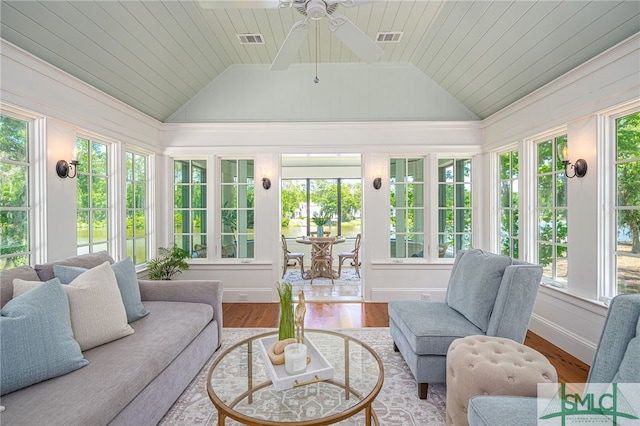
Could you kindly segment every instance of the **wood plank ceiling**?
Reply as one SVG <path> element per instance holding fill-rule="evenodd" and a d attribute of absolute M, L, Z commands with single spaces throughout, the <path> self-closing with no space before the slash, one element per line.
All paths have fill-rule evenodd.
<path fill-rule="evenodd" d="M 203 8 L 201 2 L 188 0 L 134 0 L 24 1 L 2 0 L 0 8 L 0 37 L 162 122 L 231 65 L 264 65 L 264 72 L 275 72 L 268 69 L 292 25 L 303 17 L 293 8 L 266 8 L 274 0 L 222 2 L 212 9 Z M 379 63 L 411 63 L 481 118 L 485 118 L 634 34 L 640 32 L 640 1 L 521 0 L 477 1 L 381 0 L 350 8 L 339 6 L 336 13 L 344 14 L 374 40 L 378 32 L 401 31 L 403 35 L 398 43 L 379 43 L 384 52 Z M 318 62 L 323 63 L 360 62 L 359 58 L 329 32 L 321 20 L 318 29 Z M 293 63 L 314 63 L 316 59 L 315 29 L 312 29 Z M 240 45 L 236 34 L 261 33 L 265 44 Z M 232 3 L 232 8 L 220 7 L 223 3 Z"/>

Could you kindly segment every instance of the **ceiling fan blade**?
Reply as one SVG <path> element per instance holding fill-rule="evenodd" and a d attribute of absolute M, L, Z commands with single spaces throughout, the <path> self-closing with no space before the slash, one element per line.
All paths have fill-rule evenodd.
<path fill-rule="evenodd" d="M 384 51 L 378 46 L 359 28 L 343 15 L 336 15 L 330 18 L 329 25 L 329 29 L 348 47 L 359 57 L 366 62 L 371 62 L 379 58 L 383 55 Z"/>
<path fill-rule="evenodd" d="M 277 8 L 281 6 L 279 0 L 200 0 L 199 2 L 201 9 L 254 9 Z"/>
<path fill-rule="evenodd" d="M 295 22 L 277 54 L 271 66 L 270 70 L 286 70 L 289 66 L 294 56 L 298 51 L 305 40 L 310 27 L 307 19 Z"/>
<path fill-rule="evenodd" d="M 350 7 L 359 6 L 367 4 L 374 3 L 382 1 L 383 0 L 324 0 L 327 5 L 337 3 L 341 4 L 342 6 L 350 8 Z"/>

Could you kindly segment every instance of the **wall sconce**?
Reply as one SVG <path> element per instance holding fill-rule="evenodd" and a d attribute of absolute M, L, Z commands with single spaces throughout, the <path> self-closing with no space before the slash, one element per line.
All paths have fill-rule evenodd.
<path fill-rule="evenodd" d="M 565 175 L 567 178 L 580 177 L 585 177 L 587 170 L 587 162 L 583 159 L 577 159 L 574 165 L 569 160 L 569 151 L 567 145 L 562 145 L 559 150 L 559 155 L 562 162 L 565 168 Z M 573 175 L 568 175 L 568 166 L 570 166 L 574 171 Z"/>
<path fill-rule="evenodd" d="M 77 166 L 79 165 L 79 161 L 77 159 L 77 148 L 74 148 L 72 156 L 72 160 L 68 163 L 64 160 L 59 160 L 56 164 L 56 172 L 60 178 L 75 178 L 77 174 Z M 73 171 L 73 175 L 70 175 L 71 171 Z"/>
<path fill-rule="evenodd" d="M 262 185 L 265 190 L 269 190 L 271 187 L 271 182 L 267 175 L 267 173 L 265 169 L 261 169 L 262 173 Z"/>
<path fill-rule="evenodd" d="M 267 177 L 263 177 L 262 180 L 262 185 L 265 190 L 269 190 L 271 186 L 271 182 L 269 178 Z"/>
<path fill-rule="evenodd" d="M 377 168 L 375 177 L 373 181 L 373 185 L 374 189 L 378 190 L 380 189 L 382 184 L 381 179 L 381 174 L 382 174 L 380 169 L 378 169 Z"/>

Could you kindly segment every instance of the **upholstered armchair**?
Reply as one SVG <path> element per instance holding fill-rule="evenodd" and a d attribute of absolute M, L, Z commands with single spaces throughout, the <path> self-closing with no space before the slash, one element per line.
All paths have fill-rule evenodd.
<path fill-rule="evenodd" d="M 452 270 L 444 302 L 416 300 L 393 300 L 388 303 L 390 331 L 395 350 L 401 353 L 416 380 L 420 398 L 427 399 L 428 383 L 446 382 L 446 355 L 452 340 L 472 335 L 484 335 L 508 338 L 523 344 L 537 294 L 542 274 L 542 267 L 513 259 L 509 257 L 472 249 L 458 252 Z"/>
<path fill-rule="evenodd" d="M 587 380 L 587 391 L 590 383 L 640 383 L 640 294 L 616 296 L 611 302 Z M 469 399 L 468 412 L 468 418 L 470 426 L 508 426 L 516 424 L 522 426 L 538 424 L 537 406 L 538 400 L 534 398 L 506 396 L 477 396 Z"/>

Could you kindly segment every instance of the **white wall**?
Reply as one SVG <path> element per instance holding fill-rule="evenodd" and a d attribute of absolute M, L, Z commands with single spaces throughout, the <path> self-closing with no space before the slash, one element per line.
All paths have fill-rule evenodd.
<path fill-rule="evenodd" d="M 246 65 L 230 66 L 169 118 L 166 122 L 247 122 L 291 121 L 426 120 L 450 121 L 455 120 L 477 120 L 476 116 L 453 97 L 411 64 L 377 64 L 350 63 L 346 64 L 318 64 L 319 84 L 314 84 L 315 68 L 314 64 L 292 64 L 286 71 L 268 71 L 268 65 Z"/>

